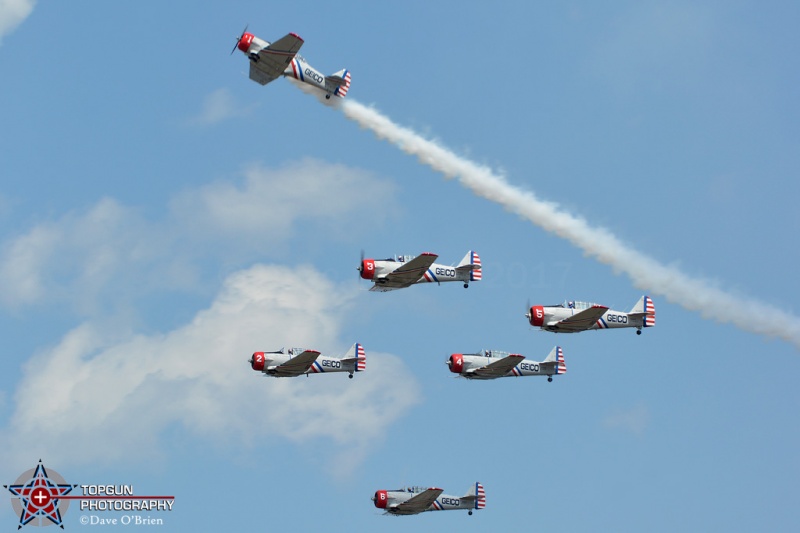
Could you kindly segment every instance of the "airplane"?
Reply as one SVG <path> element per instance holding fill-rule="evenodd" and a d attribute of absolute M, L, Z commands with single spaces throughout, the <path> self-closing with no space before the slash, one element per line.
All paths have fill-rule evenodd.
<path fill-rule="evenodd" d="M 324 92 L 326 100 L 333 95 L 341 98 L 345 97 L 349 89 L 351 81 L 351 75 L 347 69 L 343 69 L 329 76 L 324 75 L 309 64 L 298 52 L 304 41 L 296 33 L 291 33 L 272 43 L 263 40 L 247 32 L 246 26 L 233 48 L 231 54 L 238 48 L 250 59 L 249 77 L 263 86 L 282 76 L 294 78 Z"/>
<path fill-rule="evenodd" d="M 479 255 L 473 251 L 469 251 L 456 267 L 433 263 L 439 257 L 432 253 L 426 252 L 416 256 L 397 256 L 383 260 L 365 259 L 362 252 L 361 262 L 357 269 L 360 273 L 361 278 L 373 281 L 375 285 L 369 291 L 384 292 L 404 288 L 414 284 L 421 283 L 460 281 L 464 283 L 464 288 L 468 288 L 470 281 L 480 281 L 482 277 L 481 262 Z"/>
<path fill-rule="evenodd" d="M 538 375 L 547 375 L 548 382 L 552 382 L 552 376 L 566 373 L 566 366 L 561 346 L 555 346 L 544 361 L 539 362 L 526 359 L 521 355 L 493 350 L 485 350 L 481 353 L 469 354 L 452 354 L 446 361 L 450 371 L 468 379 L 493 379 L 503 377 Z"/>
<path fill-rule="evenodd" d="M 549 306 L 537 305 L 531 306 L 529 311 L 526 315 L 530 324 L 544 330 L 559 333 L 571 333 L 589 330 L 625 328 L 636 328 L 637 335 L 641 334 L 642 328 L 655 326 L 655 308 L 652 299 L 646 295 L 641 297 L 634 307 L 628 313 L 612 310 L 605 306 L 586 302 L 570 301 L 559 305 Z"/>
<path fill-rule="evenodd" d="M 255 352 L 248 361 L 253 369 L 264 373 L 264 375 L 276 377 L 294 377 L 304 374 L 306 375 L 320 373 L 347 372 L 352 380 L 354 372 L 364 371 L 366 367 L 366 358 L 363 346 L 356 342 L 342 358 L 324 357 L 318 351 L 299 348 L 291 348 L 285 354 L 284 349 L 272 352 Z"/>
<path fill-rule="evenodd" d="M 473 509 L 485 509 L 485 492 L 483 486 L 479 483 L 475 483 L 464 496 L 453 496 L 442 494 L 443 490 L 439 488 L 412 487 L 395 490 L 377 490 L 372 499 L 376 508 L 383 509 L 389 514 L 396 515 L 411 515 L 429 511 L 436 511 L 466 509 L 469 515 L 473 515 Z"/>

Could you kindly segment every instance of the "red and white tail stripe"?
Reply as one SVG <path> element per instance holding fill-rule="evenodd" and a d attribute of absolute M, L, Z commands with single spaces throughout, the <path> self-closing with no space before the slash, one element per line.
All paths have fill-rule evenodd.
<path fill-rule="evenodd" d="M 485 492 L 484 488 L 482 484 L 478 482 L 476 485 L 476 493 L 477 497 L 475 507 L 477 509 L 481 509 L 485 508 L 486 502 Z"/>
<path fill-rule="evenodd" d="M 364 371 L 366 368 L 366 360 L 365 351 L 363 347 L 360 343 L 356 343 L 356 357 L 358 358 L 356 366 L 356 372 L 360 371 Z"/>
<path fill-rule="evenodd" d="M 342 99 L 346 96 L 351 84 L 351 76 L 348 70 L 345 69 L 343 78 L 345 81 L 345 83 L 339 86 L 336 90 L 334 94 Z"/>
<path fill-rule="evenodd" d="M 478 281 L 482 279 L 482 269 L 478 268 L 470 271 L 470 281 Z M 478 254 L 474 251 L 470 251 L 470 263 L 479 267 L 481 266 L 481 260 Z"/>
<path fill-rule="evenodd" d="M 567 370 L 562 349 L 559 345 L 557 348 L 557 361 L 556 374 L 561 374 L 566 373 Z"/>
<path fill-rule="evenodd" d="M 655 308 L 654 304 L 652 300 L 649 296 L 644 296 L 644 311 L 646 314 L 644 323 L 644 327 L 650 327 L 655 326 L 656 321 L 655 312 Z"/>

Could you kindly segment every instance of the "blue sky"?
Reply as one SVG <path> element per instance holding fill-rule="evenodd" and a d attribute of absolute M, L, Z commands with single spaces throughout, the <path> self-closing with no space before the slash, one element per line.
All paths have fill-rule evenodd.
<path fill-rule="evenodd" d="M 73 483 L 133 484 L 137 493 L 172 493 L 177 501 L 163 528 L 170 531 L 227 530 L 524 530 L 796 530 L 799 348 L 788 342 L 746 331 L 653 293 L 658 325 L 638 337 L 630 330 L 557 336 L 527 327 L 524 305 L 580 299 L 628 310 L 644 292 L 624 274 L 429 168 L 281 79 L 264 88 L 248 79 L 245 56 L 228 54 L 243 26 L 267 41 L 295 31 L 305 39 L 302 54 L 320 71 L 351 70 L 350 98 L 484 166 L 623 240 L 629 247 L 737 297 L 795 316 L 798 209 L 798 8 L 789 2 L 623 2 L 601 7 L 592 2 L 491 4 L 443 2 L 292 4 L 91 2 L 73 5 L 11 1 L 0 7 L 3 114 L 0 130 L 0 325 L 5 355 L 0 360 L 0 473 L 6 485 L 41 459 Z M 374 257 L 430 251 L 453 264 L 472 248 L 482 257 L 484 280 L 465 290 L 456 284 L 374 294 L 355 272 L 361 248 Z M 358 340 L 367 350 L 367 371 L 350 381 L 341 375 L 279 380 L 257 377 L 244 361 L 254 351 L 304 345 L 337 356 Z M 451 353 L 496 348 L 542 360 L 556 343 L 563 346 L 568 372 L 551 383 L 535 378 L 474 383 L 452 378 L 443 362 Z M 477 480 L 486 486 L 487 508 L 479 513 L 433 513 L 396 519 L 382 516 L 369 500 L 374 490 L 433 484 L 459 495 Z M 80 513 L 71 508 L 64 527 L 78 531 Z M 16 523 L 9 503 L 1 503 L 0 522 Z M 739 313 L 755 318 L 765 310 L 744 304 Z"/>

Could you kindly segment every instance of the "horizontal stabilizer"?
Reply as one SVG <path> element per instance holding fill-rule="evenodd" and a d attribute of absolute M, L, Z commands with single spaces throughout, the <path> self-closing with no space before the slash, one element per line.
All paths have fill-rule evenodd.
<path fill-rule="evenodd" d="M 470 281 L 480 281 L 482 278 L 482 271 L 481 260 L 477 252 L 470 250 L 461 260 L 456 268 L 457 271 L 462 272 L 470 272 Z"/>
<path fill-rule="evenodd" d="M 466 495 L 462 496 L 462 501 L 473 502 L 474 500 L 474 509 L 481 509 L 485 508 L 486 500 L 485 495 L 485 491 L 483 486 L 480 482 L 476 482 L 469 490 Z"/>
<path fill-rule="evenodd" d="M 342 69 L 342 70 L 332 75 L 326 76 L 326 80 L 332 83 L 339 85 L 345 85 L 348 81 L 350 77 L 348 72 L 346 69 Z"/>
<path fill-rule="evenodd" d="M 325 77 L 326 87 L 330 84 L 336 86 L 336 88 L 333 92 L 333 94 L 339 97 L 344 98 L 349 90 L 351 82 L 351 77 L 350 73 L 347 69 L 343 69 L 331 75 Z"/>
<path fill-rule="evenodd" d="M 644 318 L 643 327 L 651 327 L 655 326 L 655 307 L 652 299 L 648 295 L 643 295 L 629 313 L 629 316 L 639 318 Z"/>
<path fill-rule="evenodd" d="M 548 369 L 548 375 L 550 370 L 554 370 L 553 374 L 562 374 L 566 373 L 566 366 L 563 354 L 563 350 L 560 346 L 556 346 L 551 350 L 546 359 L 540 364 L 543 366 L 547 365 Z"/>
<path fill-rule="evenodd" d="M 341 360 L 341 364 L 353 364 L 356 372 L 362 371 L 366 369 L 366 356 L 364 348 L 360 343 L 356 343 L 350 347 L 350 348 Z"/>

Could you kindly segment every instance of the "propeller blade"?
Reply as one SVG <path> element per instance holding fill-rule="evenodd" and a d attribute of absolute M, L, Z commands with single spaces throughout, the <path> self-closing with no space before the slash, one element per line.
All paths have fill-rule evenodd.
<path fill-rule="evenodd" d="M 365 257 L 365 253 L 364 249 L 361 249 L 359 267 L 358 265 L 357 270 L 359 273 L 359 280 L 361 279 L 361 275 L 360 274 L 363 270 L 363 262 Z"/>
<path fill-rule="evenodd" d="M 231 52 L 230 55 L 234 55 L 233 54 L 237 48 L 239 43 L 246 32 L 249 25 L 250 24 L 246 25 L 242 32 L 240 36 L 236 38 L 236 42 L 233 47 Z"/>

